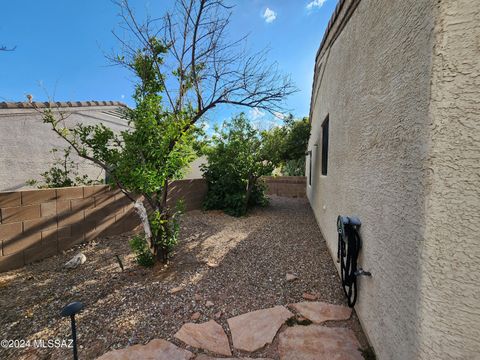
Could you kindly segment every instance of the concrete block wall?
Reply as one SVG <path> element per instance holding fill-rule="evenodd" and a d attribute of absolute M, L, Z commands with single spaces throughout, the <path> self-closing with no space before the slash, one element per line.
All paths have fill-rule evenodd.
<path fill-rule="evenodd" d="M 301 198 L 306 198 L 306 177 L 302 176 L 280 176 L 276 177 L 262 177 L 267 186 L 267 195 L 275 195 L 284 197 Z"/>
<path fill-rule="evenodd" d="M 168 202 L 169 206 L 173 206 L 178 200 L 183 200 L 185 207 L 185 211 L 188 211 L 196 209 L 201 209 L 203 206 L 203 202 L 207 192 L 207 184 L 205 180 L 200 178 L 195 179 L 191 179 L 179 180 L 173 182 L 170 186 L 169 191 Z"/>
<path fill-rule="evenodd" d="M 118 190 L 113 190 L 104 185 L 93 186 L 32 190 L 13 192 L 0 192 L 0 272 L 11 270 L 56 254 L 77 244 L 92 240 L 99 236 L 106 236 L 118 234 L 132 230 L 139 225 L 138 217 L 133 209 L 133 203 Z M 185 210 L 191 210 L 201 208 L 206 191 L 206 182 L 202 179 L 174 181 L 170 188 L 169 203 L 173 204 L 175 200 L 183 199 L 185 203 Z"/>
<path fill-rule="evenodd" d="M 87 186 L 53 189 L 47 189 L 0 193 L 0 241 L 1 245 L 0 262 L 0 272 L 11 270 L 56 254 L 71 247 L 76 244 L 91 240 L 100 235 L 112 235 L 131 230 L 139 224 L 129 200 L 118 190 L 112 190 L 107 186 Z"/>

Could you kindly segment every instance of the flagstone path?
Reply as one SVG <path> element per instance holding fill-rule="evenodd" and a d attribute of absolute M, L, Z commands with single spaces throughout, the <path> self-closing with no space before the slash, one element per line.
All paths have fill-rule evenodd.
<path fill-rule="evenodd" d="M 274 359 L 287 360 L 327 360 L 331 359 L 346 360 L 363 360 L 360 345 L 352 330 L 339 326 L 331 326 L 333 321 L 347 320 L 351 315 L 352 310 L 347 307 L 319 302 L 302 302 L 288 305 L 296 314 L 292 313 L 284 306 L 276 306 L 272 308 L 254 311 L 227 319 L 228 329 L 227 331 L 219 324 L 213 320 L 199 324 L 191 323 L 184 324 L 175 335 L 188 349 L 184 349 L 167 341 L 160 339 L 155 339 L 144 345 L 135 345 L 123 349 L 111 351 L 101 356 L 97 360 L 216 360 L 225 359 L 236 360 L 257 359 L 270 360 L 265 358 L 256 358 L 254 353 L 258 350 L 273 345 L 274 339 L 277 339 Z M 314 323 L 307 325 L 299 325 L 304 317 Z M 232 353 L 241 356 L 232 358 Z M 329 327 L 322 323 L 329 321 Z M 222 356 L 231 356 L 226 358 Z"/>

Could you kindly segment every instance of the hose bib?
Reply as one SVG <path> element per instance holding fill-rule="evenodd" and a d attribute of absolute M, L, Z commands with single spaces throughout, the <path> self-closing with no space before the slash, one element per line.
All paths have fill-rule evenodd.
<path fill-rule="evenodd" d="M 367 276 L 371 276 L 370 272 L 365 271 L 361 268 L 357 268 L 357 260 L 362 246 L 362 242 L 359 233 L 359 229 L 361 225 L 361 221 L 356 217 L 343 216 L 339 215 L 337 219 L 338 245 L 337 258 L 337 262 L 340 262 L 342 285 L 348 302 L 348 306 L 352 308 L 355 304 L 357 299 L 357 276 L 363 275 Z"/>

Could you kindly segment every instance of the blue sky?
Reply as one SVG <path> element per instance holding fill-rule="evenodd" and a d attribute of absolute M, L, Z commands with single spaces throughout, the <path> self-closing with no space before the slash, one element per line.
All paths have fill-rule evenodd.
<path fill-rule="evenodd" d="M 21 1 L 5 0 L 0 15 L 0 44 L 18 47 L 12 52 L 0 52 L 0 101 L 25 101 L 27 94 L 33 94 L 35 101 L 46 101 L 48 96 L 57 101 L 118 100 L 132 106 L 133 79 L 130 73 L 122 68 L 109 65 L 104 54 L 120 47 L 110 30 L 118 28 L 117 7 L 109 0 L 25 0 Z M 287 99 L 287 106 L 296 117 L 308 115 L 315 55 L 327 24 L 338 0 L 231 0 L 234 5 L 231 28 L 229 32 L 237 37 L 246 33 L 250 34 L 248 45 L 252 50 L 270 48 L 269 59 L 276 61 L 283 72 L 290 74 L 300 91 Z M 162 14 L 165 7 L 169 7 L 172 1 L 150 0 L 130 0 L 131 4 L 140 14 L 147 10 L 154 14 Z M 222 108 L 208 118 L 216 122 L 224 120 L 240 109 Z M 256 121 L 264 120 L 268 123 L 269 115 L 251 111 L 250 116 Z"/>

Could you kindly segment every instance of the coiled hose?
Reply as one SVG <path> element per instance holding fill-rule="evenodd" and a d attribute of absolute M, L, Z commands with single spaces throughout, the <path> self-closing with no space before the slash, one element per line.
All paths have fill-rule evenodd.
<path fill-rule="evenodd" d="M 337 220 L 338 240 L 337 262 L 340 262 L 342 285 L 347 298 L 348 306 L 352 308 L 355 304 L 357 299 L 357 276 L 360 274 L 370 275 L 366 273 L 361 269 L 357 271 L 357 260 L 362 244 L 358 229 L 362 223 L 356 218 L 351 218 L 344 216 L 338 216 Z"/>

